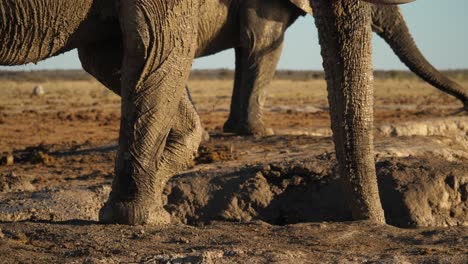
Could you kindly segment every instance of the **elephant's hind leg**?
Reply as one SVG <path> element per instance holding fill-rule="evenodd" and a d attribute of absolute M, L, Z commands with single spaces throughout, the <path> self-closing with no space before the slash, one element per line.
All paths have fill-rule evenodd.
<path fill-rule="evenodd" d="M 109 200 L 100 212 L 100 221 L 108 223 L 140 224 L 151 223 L 164 223 L 168 220 L 162 208 L 162 184 L 168 179 L 162 176 L 167 170 L 166 166 L 176 167 L 183 166 L 186 159 L 175 155 L 168 166 L 164 155 L 178 144 L 173 142 L 174 132 L 170 130 L 176 124 L 180 103 L 185 92 L 184 87 L 188 77 L 195 51 L 196 31 L 193 26 L 197 24 L 195 13 L 197 6 L 196 1 L 128 1 L 124 0 L 120 2 L 119 18 L 123 35 L 124 56 L 122 70 L 122 112 L 118 153 L 115 168 L 115 175 Z"/>
<path fill-rule="evenodd" d="M 265 126 L 263 118 L 263 110 L 265 99 L 265 89 L 273 78 L 282 49 L 282 39 L 276 43 L 272 44 L 267 48 L 252 51 L 244 48 L 236 48 L 236 67 L 233 94 L 231 104 L 230 113 L 228 119 L 225 123 L 223 129 L 226 132 L 231 132 L 246 135 L 251 135 L 266 136 L 274 134 L 273 130 Z"/>
<path fill-rule="evenodd" d="M 95 43 L 78 49 L 79 58 L 84 70 L 93 76 L 100 82 L 115 93 L 119 95 L 121 94 L 121 72 L 123 56 L 123 48 L 120 40 L 111 40 L 113 41 Z"/>
<path fill-rule="evenodd" d="M 178 109 L 178 113 L 173 123 L 169 133 L 164 151 L 157 165 L 159 169 L 156 178 L 159 179 L 156 191 L 163 189 L 167 181 L 175 174 L 191 166 L 192 163 L 202 138 L 203 132 L 200 119 L 191 100 L 189 98 L 186 93 L 182 98 Z"/>
<path fill-rule="evenodd" d="M 179 105 L 178 112 L 175 118 L 169 133 L 164 151 L 158 165 L 159 169 L 156 176 L 159 181 L 155 191 L 163 189 L 166 181 L 173 175 L 187 167 L 191 164 L 200 142 L 201 136 L 204 132 L 201 126 L 200 119 L 191 99 L 188 87 L 186 87 L 186 92 L 183 96 Z M 84 69 L 111 90 L 120 95 L 121 84 L 120 82 L 121 76 L 120 71 L 123 53 L 122 48 L 114 42 L 110 43 L 96 45 L 96 44 L 79 49 L 79 55 Z M 150 215 L 150 222 L 165 222 L 169 221 L 169 215 L 165 213 L 164 208 L 158 208 L 158 215 Z M 109 218 L 113 218 L 110 215 L 104 216 L 100 219 Z"/>
<path fill-rule="evenodd" d="M 166 141 L 165 148 L 160 159 L 156 161 L 158 169 L 155 175 L 156 181 L 154 186 L 156 194 L 162 191 L 170 177 L 190 166 L 196 153 L 202 138 L 203 131 L 199 117 L 189 97 L 186 92 L 182 98 L 179 104 L 178 110 Z M 154 224 L 170 222 L 170 217 L 163 207 L 166 203 L 161 196 L 161 202 L 157 204 L 150 213 L 148 218 L 148 222 Z M 115 217 L 113 208 L 104 208 L 99 215 L 102 222 L 112 222 Z M 108 202 L 106 206 L 110 207 Z"/>

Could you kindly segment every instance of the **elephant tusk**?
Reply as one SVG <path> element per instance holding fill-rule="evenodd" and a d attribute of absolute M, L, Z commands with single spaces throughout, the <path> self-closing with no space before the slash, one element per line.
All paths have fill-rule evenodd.
<path fill-rule="evenodd" d="M 390 5 L 395 5 L 409 3 L 414 1 L 416 0 L 363 0 L 363 1 L 375 4 Z"/>

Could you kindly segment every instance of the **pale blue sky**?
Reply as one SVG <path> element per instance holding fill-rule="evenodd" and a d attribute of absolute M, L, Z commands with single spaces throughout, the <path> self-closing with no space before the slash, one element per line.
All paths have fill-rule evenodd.
<path fill-rule="evenodd" d="M 439 69 L 464 69 L 468 68 L 468 26 L 468 0 L 418 0 L 415 2 L 402 6 L 403 12 L 412 34 L 423 53 L 429 61 Z M 320 70 L 322 61 L 315 26 L 311 16 L 301 18 L 287 30 L 284 52 L 279 63 L 279 69 L 306 69 Z M 22 70 L 56 69 L 73 69 L 82 68 L 77 56 L 76 51 L 72 51 L 36 64 L 13 67 L 0 67 L 1 70 L 7 69 Z M 374 34 L 374 69 L 406 69 L 390 49 L 386 43 Z M 232 49 L 218 54 L 196 60 L 193 66 L 197 69 L 224 68 L 234 68 L 234 57 Z"/>

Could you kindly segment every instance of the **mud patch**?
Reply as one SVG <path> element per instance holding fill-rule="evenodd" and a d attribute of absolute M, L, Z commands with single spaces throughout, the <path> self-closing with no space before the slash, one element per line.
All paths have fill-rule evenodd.
<path fill-rule="evenodd" d="M 235 150 L 233 145 L 216 144 L 212 144 L 206 143 L 208 144 L 202 144 L 197 151 L 197 155 L 195 159 L 195 164 L 204 164 L 222 161 L 232 160 L 236 160 L 238 155 L 236 150 Z"/>
<path fill-rule="evenodd" d="M 38 144 L 40 145 L 27 147 L 23 149 L 19 150 L 15 150 L 13 153 L 13 157 L 14 163 L 24 163 L 39 164 L 50 165 L 55 163 L 55 158 L 51 154 L 56 146 L 52 145 Z"/>
<path fill-rule="evenodd" d="M 88 109 L 86 110 L 82 110 L 74 112 L 66 111 L 60 111 L 56 113 L 56 117 L 60 120 L 65 121 L 98 121 L 104 124 L 108 124 L 112 122 L 116 122 L 120 120 L 120 115 L 115 112 L 109 112 L 98 109 Z"/>

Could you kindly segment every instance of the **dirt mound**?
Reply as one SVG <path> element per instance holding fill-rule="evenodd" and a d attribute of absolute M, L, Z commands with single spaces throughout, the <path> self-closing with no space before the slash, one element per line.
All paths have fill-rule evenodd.
<path fill-rule="evenodd" d="M 31 191 L 35 189 L 35 187 L 31 184 L 31 180 L 29 177 L 21 176 L 16 175 L 14 172 L 11 171 L 7 173 L 0 173 L 0 193 Z"/>
<path fill-rule="evenodd" d="M 466 161 L 458 163 L 439 159 L 429 158 L 420 158 L 411 157 L 407 158 L 394 158 L 377 163 L 377 169 L 380 193 L 382 197 L 382 202 L 388 222 L 393 225 L 400 226 L 418 227 L 423 226 L 443 226 L 468 225 L 468 164 Z"/>
<path fill-rule="evenodd" d="M 198 225 L 218 220 L 241 222 L 260 220 L 277 225 L 283 225 L 303 222 L 344 221 L 351 220 L 351 214 L 343 194 L 341 178 L 335 172 L 336 163 L 331 153 L 315 156 L 308 156 L 280 161 L 272 161 L 239 167 L 209 166 L 176 176 L 169 181 L 164 192 L 167 198 L 166 210 L 170 212 L 175 222 Z M 427 158 L 407 157 L 405 158 L 386 158 L 377 162 L 377 166 L 380 194 L 388 223 L 399 227 L 448 226 L 467 225 L 468 213 L 468 166 L 466 162 L 453 162 L 432 157 Z M 107 198 L 110 190 L 110 184 L 101 184 L 81 187 L 44 189 L 34 192 L 20 184 L 5 189 L 7 193 L 0 195 L 0 221 L 41 220 L 66 221 L 76 219 L 96 221 L 99 209 Z M 6 185 L 8 181 L 4 179 L 1 186 Z"/>
<path fill-rule="evenodd" d="M 64 189 L 49 189 L 33 192 L 20 192 L 22 193 L 13 192 L 5 194 L 1 197 L 0 214 L 0 221 L 10 222 L 13 221 L 25 221 L 29 220 L 36 221 L 65 221 L 77 219 L 98 221 L 97 215 L 98 211 L 103 205 L 110 191 L 110 185 L 103 186 L 93 186 L 86 188 Z"/>
<path fill-rule="evenodd" d="M 169 182 L 165 191 L 168 200 L 166 208 L 174 217 L 184 223 L 193 224 L 207 223 L 214 220 L 241 221 L 261 220 L 273 224 L 282 225 L 302 222 L 343 221 L 352 220 L 341 186 L 341 177 L 334 172 L 335 163 L 329 155 L 247 166 L 239 170 L 229 170 L 223 169 L 193 172 L 177 176 Z M 454 163 L 439 159 L 439 160 L 409 157 L 410 158 L 394 158 L 378 162 L 377 167 L 380 193 L 388 223 L 401 227 L 466 225 L 468 217 L 468 166 L 464 163 Z"/>

